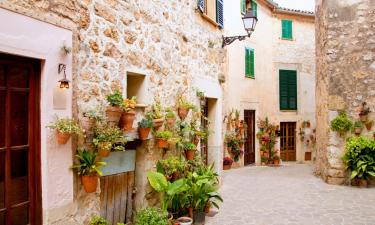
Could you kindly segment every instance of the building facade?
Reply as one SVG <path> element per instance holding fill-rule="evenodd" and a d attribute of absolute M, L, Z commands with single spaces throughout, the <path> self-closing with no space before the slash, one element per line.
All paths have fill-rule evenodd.
<path fill-rule="evenodd" d="M 225 51 L 221 48 L 222 24 L 222 1 L 207 1 L 197 6 L 196 0 L 170 1 L 119 1 L 115 0 L 75 1 L 46 0 L 36 1 L 0 1 L 0 96 L 4 101 L 0 100 L 0 122 L 6 129 L 0 131 L 0 224 L 44 224 L 85 224 L 93 214 L 103 214 L 103 196 L 108 196 L 99 188 L 94 194 L 87 194 L 83 191 L 80 182 L 70 169 L 77 146 L 77 140 L 70 141 L 64 145 L 58 145 L 53 132 L 45 128 L 47 124 L 55 120 L 55 116 L 70 117 L 80 120 L 84 111 L 88 108 L 106 105 L 105 96 L 115 90 L 121 90 L 124 97 L 137 96 L 138 102 L 148 105 L 153 104 L 155 96 L 159 96 L 163 107 L 175 106 L 177 93 L 183 93 L 190 102 L 199 103 L 196 93 L 197 89 L 203 92 L 208 103 L 207 110 L 211 130 L 221 131 L 223 93 L 219 78 L 223 76 L 225 57 Z M 162 151 L 155 147 L 153 139 L 142 143 L 136 147 L 135 160 L 135 171 L 128 177 L 133 176 L 134 188 L 127 190 L 129 200 L 123 200 L 138 208 L 148 205 L 146 172 L 153 169 L 157 160 L 162 158 Z M 209 163 L 215 163 L 217 171 L 221 171 L 222 153 L 222 132 L 213 132 L 208 141 L 207 159 Z M 69 89 L 61 90 L 57 82 L 63 78 L 63 74 L 58 72 L 59 64 L 64 64 L 66 76 L 71 82 Z M 11 191 L 16 190 L 21 199 L 13 201 L 9 196 L 17 195 Z M 14 142 L 3 140 L 12 140 L 12 135 L 19 138 Z M 14 92 L 14 97 L 8 97 Z M 142 109 L 136 110 L 141 114 Z M 16 149 L 23 150 L 15 153 Z M 18 182 L 11 182 L 13 178 Z"/>
<path fill-rule="evenodd" d="M 317 147 L 317 155 L 316 172 L 327 182 L 331 184 L 344 184 L 347 180 L 347 175 L 345 167 L 341 159 L 345 151 L 345 141 L 346 137 L 342 137 L 330 129 L 330 123 L 339 113 L 344 112 L 354 121 L 359 119 L 359 113 L 364 102 L 370 110 L 369 120 L 374 120 L 375 102 L 375 58 L 374 54 L 375 42 L 373 31 L 374 24 L 375 5 L 373 1 L 358 0 L 350 1 L 344 1 L 334 0 L 330 1 L 316 0 L 316 7 L 317 13 L 316 40 L 317 50 L 316 54 L 317 72 L 317 91 L 316 96 L 319 103 L 316 107 L 317 115 L 317 137 L 319 140 Z M 365 129 L 361 135 L 372 136 L 373 131 Z"/>
<path fill-rule="evenodd" d="M 234 2 L 229 0 L 224 1 L 225 9 L 224 16 L 226 36 L 244 35 L 245 33 L 241 19 L 247 10 L 252 10 L 257 16 L 258 22 L 251 37 L 241 42 L 237 41 L 226 47 L 227 51 L 227 76 L 225 86 L 224 114 L 228 115 L 232 109 L 240 110 L 240 117 L 248 126 L 248 131 L 245 137 L 244 156 L 240 159 L 238 166 L 261 163 L 260 144 L 256 137 L 258 129 L 257 121 L 268 117 L 269 121 L 279 126 L 281 131 L 280 136 L 277 140 L 276 148 L 281 150 L 281 158 L 285 161 L 296 161 L 303 162 L 305 158 L 305 152 L 313 152 L 314 146 L 315 108 L 315 36 L 314 13 L 280 8 L 275 2 L 262 0 L 254 1 L 238 0 Z M 300 138 L 304 131 L 304 139 Z M 309 128 L 303 126 L 309 123 Z"/>

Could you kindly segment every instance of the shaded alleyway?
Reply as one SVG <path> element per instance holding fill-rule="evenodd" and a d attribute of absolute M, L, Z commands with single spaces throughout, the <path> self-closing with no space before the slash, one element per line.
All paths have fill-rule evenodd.
<path fill-rule="evenodd" d="M 260 167 L 250 167 L 226 171 L 224 175 L 223 185 L 221 191 L 225 201 L 218 214 L 211 218 L 207 217 L 207 224 L 210 225 L 218 224 L 223 225 L 246 225 L 250 224 L 263 225 L 274 225 L 279 224 L 292 225 L 356 225 L 375 224 L 375 188 L 362 189 L 344 186 L 334 186 L 326 184 L 320 179 L 314 176 L 312 172 L 312 166 L 304 164 L 290 164 L 280 168 Z"/>

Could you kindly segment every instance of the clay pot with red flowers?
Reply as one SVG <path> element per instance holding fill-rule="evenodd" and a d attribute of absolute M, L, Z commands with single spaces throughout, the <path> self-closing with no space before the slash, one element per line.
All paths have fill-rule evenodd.
<path fill-rule="evenodd" d="M 184 143 L 184 147 L 185 155 L 187 160 L 194 160 L 196 149 L 196 145 L 190 142 L 186 143 Z"/>
<path fill-rule="evenodd" d="M 84 150 L 77 150 L 77 152 L 76 156 L 77 160 L 76 162 L 71 168 L 76 171 L 77 174 L 81 177 L 81 181 L 83 185 L 84 189 L 87 193 L 91 193 L 96 191 L 98 184 L 98 177 L 102 175 L 102 173 L 99 169 L 103 166 L 107 164 L 106 163 L 99 160 L 97 160 L 97 156 L 95 152 L 90 151 L 86 150 L 82 149 Z"/>
<path fill-rule="evenodd" d="M 157 144 L 158 147 L 162 149 L 168 148 L 168 142 L 172 136 L 172 132 L 165 130 L 167 131 L 157 131 L 155 135 Z"/>
<path fill-rule="evenodd" d="M 57 118 L 57 120 L 53 123 L 47 125 L 47 128 L 53 129 L 56 131 L 56 135 L 57 143 L 61 145 L 62 145 L 66 144 L 69 140 L 72 134 L 76 134 L 78 135 L 82 134 L 82 131 L 78 124 L 72 119 L 66 118 Z"/>
<path fill-rule="evenodd" d="M 143 119 L 138 123 L 138 127 L 139 139 L 143 140 L 147 140 L 150 132 L 153 125 L 153 121 L 149 119 Z"/>

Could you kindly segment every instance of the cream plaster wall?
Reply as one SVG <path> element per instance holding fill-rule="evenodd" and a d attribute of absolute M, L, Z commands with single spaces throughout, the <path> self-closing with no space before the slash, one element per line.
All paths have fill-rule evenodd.
<path fill-rule="evenodd" d="M 72 32 L 22 15 L 5 10 L 0 8 L 0 21 L 8 21 L 0 23 L 0 52 L 40 59 L 42 61 L 41 74 L 41 132 L 41 143 L 42 199 L 43 214 L 46 219 L 48 210 L 66 205 L 73 202 L 73 175 L 69 168 L 72 163 L 72 153 L 71 140 L 65 145 L 57 145 L 52 131 L 45 129 L 46 125 L 55 119 L 55 115 L 62 117 L 71 117 L 72 113 L 72 89 L 65 90 L 66 100 L 67 100 L 66 109 L 55 110 L 53 104 L 53 94 L 58 85 L 58 80 L 62 79 L 62 74 L 58 75 L 57 71 L 59 62 L 67 65 L 67 78 L 71 80 L 72 59 L 71 55 L 65 56 L 61 54 L 60 50 L 64 42 L 67 46 L 72 47 Z"/>
<path fill-rule="evenodd" d="M 256 119 L 268 117 L 271 122 L 279 124 L 281 122 L 297 122 L 297 130 L 303 120 L 310 120 L 313 128 L 315 123 L 315 78 L 314 23 L 313 19 L 303 19 L 297 16 L 291 16 L 275 14 L 262 1 L 258 1 L 258 22 L 254 32 L 251 37 L 241 42 L 237 41 L 226 47 L 228 60 L 228 72 L 225 87 L 225 106 L 224 113 L 228 114 L 232 108 L 237 109 L 241 109 L 241 115 L 246 110 L 256 110 Z M 298 82 L 298 110 L 295 112 L 281 112 L 279 108 L 279 69 L 290 69 L 297 70 Z M 225 36 L 232 36 L 245 34 L 243 27 L 240 10 L 240 1 L 225 0 Z M 254 49 L 255 55 L 255 79 L 245 77 L 245 47 Z M 290 18 L 293 20 L 294 40 L 290 41 L 281 40 L 281 18 Z M 300 142 L 298 137 L 297 148 L 297 161 L 304 161 L 304 156 L 305 146 Z M 256 140 L 256 164 L 260 164 L 259 144 Z M 239 165 L 243 165 L 242 161 Z"/>

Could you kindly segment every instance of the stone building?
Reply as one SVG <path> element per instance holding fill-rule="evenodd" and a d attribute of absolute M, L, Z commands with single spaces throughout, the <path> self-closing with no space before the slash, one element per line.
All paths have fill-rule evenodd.
<path fill-rule="evenodd" d="M 317 157 L 316 170 L 317 174 L 321 175 L 326 182 L 333 184 L 343 184 L 346 180 L 346 175 L 344 166 L 341 158 L 344 152 L 345 138 L 338 136 L 335 132 L 331 131 L 329 126 L 331 121 L 341 112 L 345 112 L 354 120 L 358 120 L 358 114 L 362 103 L 366 102 L 370 109 L 370 118 L 374 119 L 375 103 L 375 57 L 374 53 L 375 45 L 374 33 L 375 21 L 375 2 L 366 0 L 356 0 L 350 1 L 332 0 L 328 1 L 320 0 L 316 1 L 317 18 L 316 33 L 316 48 L 317 46 L 316 58 L 317 68 L 316 99 L 318 103 L 316 107 L 317 117 Z M 364 130 L 363 135 L 372 135 L 372 132 Z"/>
<path fill-rule="evenodd" d="M 211 121 L 210 130 L 221 131 L 222 99 L 223 93 L 219 78 L 223 76 L 225 57 L 225 51 L 221 48 L 222 24 L 222 1 L 209 1 L 198 7 L 195 0 L 168 1 L 110 0 L 81 1 L 42 0 L 30 1 L 24 0 L 18 1 L 6 0 L 0 2 L 0 98 L 4 99 L 12 91 L 27 91 L 28 95 L 17 94 L 12 101 L 20 103 L 9 107 L 10 101 L 0 101 L 0 124 L 15 127 L 12 131 L 0 131 L 0 219 L 0 224 L 9 224 L 10 219 L 17 224 L 85 224 L 93 214 L 99 214 L 103 207 L 102 196 L 104 191 L 99 189 L 93 194 L 84 193 L 80 182 L 70 169 L 76 148 L 76 140 L 64 145 L 58 145 L 52 132 L 44 127 L 58 116 L 79 119 L 87 108 L 105 105 L 105 96 L 115 90 L 120 89 L 124 97 L 137 96 L 140 103 L 152 104 L 155 96 L 159 96 L 164 107 L 175 105 L 177 93 L 182 93 L 191 101 L 198 104 L 199 100 L 196 95 L 196 89 L 204 92 L 207 102 L 207 115 Z M 156 161 L 162 157 L 162 153 L 150 139 L 136 148 L 134 189 L 127 190 L 129 199 L 134 200 L 135 209 L 147 205 L 147 188 L 146 171 L 153 169 Z M 221 170 L 222 150 L 222 132 L 214 132 L 209 139 L 206 155 L 209 163 L 215 162 L 217 172 Z M 23 154 L 10 154 L 10 142 L 3 148 L 4 138 L 17 134 L 30 145 L 22 144 Z M 59 89 L 58 81 L 64 76 L 58 70 L 59 64 L 65 64 L 67 79 L 71 80 L 70 89 L 64 90 Z M 12 190 L 17 190 L 20 195 L 25 194 L 21 204 L 11 210 L 12 202 L 3 196 L 10 196 Z M 10 183 L 10 175 L 14 173 L 25 182 Z M 72 49 L 71 53 L 62 54 L 61 48 Z M 9 78 L 8 85 L 17 85 L 8 89 L 3 80 Z M 13 107 L 18 111 L 13 113 L 4 109 Z M 5 118 L 12 118 L 11 122 L 5 122 Z M 28 83 L 25 75 L 32 80 Z M 4 195 L 4 177 L 6 189 Z M 7 169 L 4 176 L 4 165 Z M 10 166 L 10 156 L 13 162 Z M 11 77 L 15 83 L 11 83 Z"/>
<path fill-rule="evenodd" d="M 277 138 L 278 142 L 276 148 L 282 149 L 281 156 L 284 161 L 297 161 L 301 162 L 305 160 L 305 152 L 313 152 L 313 141 L 309 138 L 314 136 L 313 129 L 315 125 L 315 47 L 314 12 L 309 12 L 282 8 L 272 1 L 267 0 L 249 1 L 238 1 L 226 0 L 225 5 L 225 36 L 245 35 L 241 18 L 244 14 L 244 9 L 251 10 L 257 14 L 258 22 L 251 37 L 241 42 L 237 41 L 226 47 L 227 51 L 227 77 L 225 85 L 225 107 L 224 112 L 227 116 L 232 109 L 240 110 L 240 116 L 248 125 L 248 134 L 245 138 L 244 156 L 240 161 L 238 166 L 255 163 L 259 165 L 261 160 L 259 143 L 255 136 L 258 130 L 257 120 L 267 117 L 271 122 L 281 126 L 281 138 Z M 305 139 L 301 141 L 300 129 L 304 121 L 310 121 L 310 129 L 302 129 L 305 133 Z M 283 76 L 286 80 L 280 86 L 280 80 Z"/>

